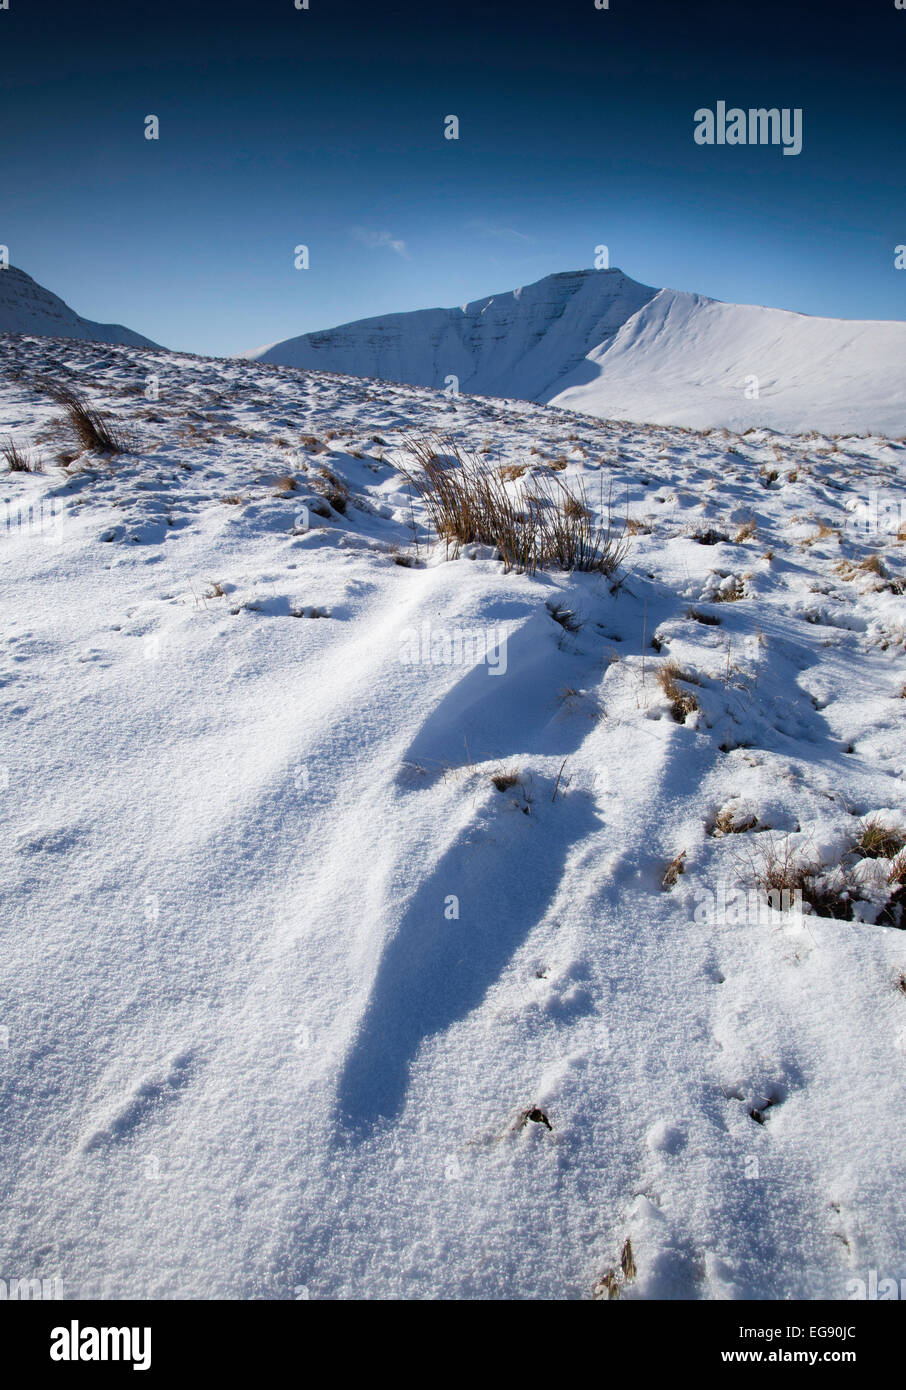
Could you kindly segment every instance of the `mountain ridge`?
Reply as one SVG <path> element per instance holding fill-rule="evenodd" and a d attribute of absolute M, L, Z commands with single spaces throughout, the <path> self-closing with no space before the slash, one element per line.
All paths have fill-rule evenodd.
<path fill-rule="evenodd" d="M 558 272 L 528 286 L 475 300 L 457 308 L 417 310 L 359 320 L 274 343 L 239 356 L 290 367 L 338 372 L 479 395 L 530 400 L 604 418 L 699 428 L 773 428 L 780 431 L 903 435 L 906 430 L 906 382 L 898 365 L 906 360 L 906 323 L 894 320 L 852 320 L 821 318 L 785 309 L 727 303 L 691 292 L 649 287 L 614 269 Z"/>
<path fill-rule="evenodd" d="M 160 345 L 120 324 L 102 323 L 83 318 L 63 300 L 17 267 L 11 265 L 0 271 L 0 333 L 70 338 L 136 347 L 156 347 Z"/>

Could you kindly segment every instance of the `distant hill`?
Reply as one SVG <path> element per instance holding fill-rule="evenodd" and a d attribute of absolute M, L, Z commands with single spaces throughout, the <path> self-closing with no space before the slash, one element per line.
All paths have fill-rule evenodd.
<path fill-rule="evenodd" d="M 153 341 L 119 324 L 102 324 L 81 317 L 60 298 L 39 284 L 23 271 L 13 266 L 0 271 L 0 333 L 61 337 L 140 347 L 157 347 Z"/>

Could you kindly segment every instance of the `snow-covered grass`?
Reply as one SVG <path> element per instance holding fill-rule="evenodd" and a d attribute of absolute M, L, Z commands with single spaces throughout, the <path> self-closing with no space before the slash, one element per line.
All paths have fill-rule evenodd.
<path fill-rule="evenodd" d="M 906 617 L 902 442 L 632 426 L 546 408 L 256 364 L 59 340 L 1 339 L 0 433 L 39 456 L 44 472 L 1 472 L 0 877 L 4 995 L 0 1023 L 3 1266 L 18 1277 L 59 1277 L 66 1295 L 197 1297 L 844 1298 L 849 1278 L 906 1275 L 901 1141 L 906 1043 L 904 902 Z M 606 524 L 606 498 L 630 545 L 613 574 L 506 569 L 487 543 L 439 543 L 406 476 L 412 440 L 432 434 L 502 470 L 514 490 L 559 479 Z M 71 390 L 130 446 L 109 457 L 84 450 L 59 404 L 29 383 L 38 376 Z M 827 896 L 801 902 L 764 874 L 771 864 L 806 870 Z"/>

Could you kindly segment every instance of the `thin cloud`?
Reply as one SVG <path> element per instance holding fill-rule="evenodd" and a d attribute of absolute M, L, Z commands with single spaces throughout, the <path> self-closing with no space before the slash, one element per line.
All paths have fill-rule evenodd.
<path fill-rule="evenodd" d="M 518 240 L 526 243 L 530 243 L 535 239 L 510 227 L 497 226 L 480 219 L 475 219 L 466 224 L 466 229 L 477 232 L 482 235 L 505 240 Z"/>
<path fill-rule="evenodd" d="M 352 229 L 353 236 L 364 245 L 373 248 L 388 248 L 405 259 L 412 259 L 405 242 L 401 239 L 393 237 L 389 231 L 378 231 L 362 227 L 357 227 Z"/>

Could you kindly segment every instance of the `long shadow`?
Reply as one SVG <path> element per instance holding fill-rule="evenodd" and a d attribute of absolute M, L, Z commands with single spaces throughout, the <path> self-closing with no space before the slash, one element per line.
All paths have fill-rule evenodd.
<path fill-rule="evenodd" d="M 363 1137 L 378 1121 L 396 1118 L 405 1103 L 411 1061 L 425 1039 L 450 1027 L 478 1005 L 521 943 L 546 912 L 559 886 L 569 848 L 601 826 L 590 799 L 578 794 L 551 804 L 545 795 L 544 815 L 523 815 L 502 794 L 479 824 L 465 829 L 412 899 L 382 957 L 363 1022 L 347 1059 L 338 1088 L 337 1119 L 355 1137 Z M 453 894 L 458 901 L 459 920 L 447 920 L 444 909 Z"/>
<path fill-rule="evenodd" d="M 588 656 L 557 649 L 557 640 L 563 634 L 542 603 L 490 658 L 466 671 L 422 724 L 404 756 L 403 764 L 422 766 L 429 779 L 437 779 L 446 767 L 522 754 L 563 755 L 574 750 L 589 728 L 579 720 L 557 718 L 560 705 L 556 694 L 570 679 L 579 683 L 592 666 Z M 403 785 L 411 784 L 405 773 L 399 779 Z"/>

